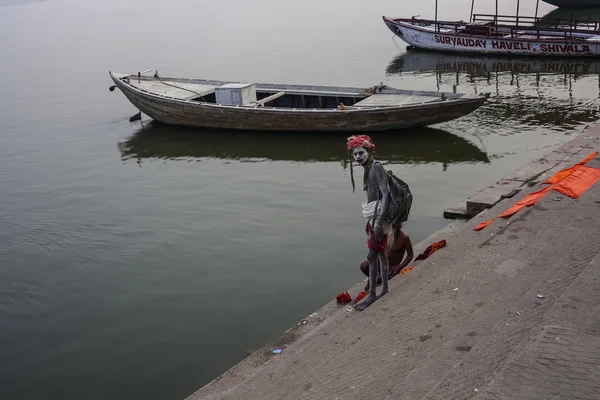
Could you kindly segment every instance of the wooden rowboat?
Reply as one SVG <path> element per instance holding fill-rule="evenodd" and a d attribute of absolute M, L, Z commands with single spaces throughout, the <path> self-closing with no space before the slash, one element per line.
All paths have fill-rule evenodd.
<path fill-rule="evenodd" d="M 118 88 L 137 109 L 158 122 L 175 125 L 206 128 L 242 130 L 311 131 L 381 131 L 426 126 L 459 118 L 474 111 L 485 102 L 490 94 L 474 95 L 429 91 L 400 90 L 381 85 L 365 88 L 271 84 L 252 84 L 210 80 L 167 78 L 145 76 L 141 73 L 131 75 L 108 72 L 115 84 L 111 89 Z"/>

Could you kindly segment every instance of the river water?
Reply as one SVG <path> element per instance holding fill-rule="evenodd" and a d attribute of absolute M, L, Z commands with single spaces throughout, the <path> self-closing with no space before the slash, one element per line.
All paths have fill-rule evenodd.
<path fill-rule="evenodd" d="M 127 120 L 136 111 L 118 90 L 110 93 L 108 71 L 135 72 L 151 68 L 166 76 L 269 82 L 369 86 L 383 82 L 393 87 L 432 90 L 491 93 L 489 103 L 464 118 L 430 128 L 373 135 L 379 159 L 411 185 L 415 200 L 406 229 L 415 243 L 446 224 L 442 211 L 563 142 L 597 119 L 600 65 L 598 61 L 514 60 L 460 57 L 411 51 L 382 24 L 381 15 L 433 17 L 433 2 L 362 1 L 186 0 L 109 0 L 102 2 L 0 0 L 0 184 L 0 399 L 58 398 L 63 399 L 182 399 L 361 279 L 358 265 L 365 255 L 364 221 L 359 210 L 365 193 L 352 193 L 345 153 L 345 134 L 254 134 L 190 130 Z M 468 18 L 470 1 L 440 1 L 440 18 Z M 475 11 L 493 12 L 493 1 L 481 1 Z M 536 3 L 521 5 L 521 14 L 532 14 Z M 540 15 L 550 12 L 552 7 L 541 4 Z"/>

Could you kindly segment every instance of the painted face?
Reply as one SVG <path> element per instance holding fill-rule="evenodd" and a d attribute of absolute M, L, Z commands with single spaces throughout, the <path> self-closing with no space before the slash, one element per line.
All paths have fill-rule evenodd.
<path fill-rule="evenodd" d="M 365 147 L 357 147 L 352 150 L 352 153 L 355 161 L 362 165 L 364 165 L 367 161 L 369 157 L 369 154 Z"/>

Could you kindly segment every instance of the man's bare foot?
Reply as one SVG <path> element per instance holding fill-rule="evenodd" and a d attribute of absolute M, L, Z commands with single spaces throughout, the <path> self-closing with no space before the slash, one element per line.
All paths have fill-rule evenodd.
<path fill-rule="evenodd" d="M 358 304 L 357 304 L 353 307 L 358 311 L 362 311 L 364 310 L 372 304 L 377 299 L 375 295 L 376 294 L 371 293 L 367 296 L 368 297 Z"/>
<path fill-rule="evenodd" d="M 380 298 L 387 294 L 388 293 L 388 289 L 386 288 L 384 289 L 383 289 L 378 297 L 379 298 Z"/>

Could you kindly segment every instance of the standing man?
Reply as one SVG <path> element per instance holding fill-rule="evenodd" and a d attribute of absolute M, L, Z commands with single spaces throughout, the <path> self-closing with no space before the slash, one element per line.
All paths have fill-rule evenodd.
<path fill-rule="evenodd" d="M 391 223 L 384 223 L 390 199 L 385 170 L 381 163 L 374 160 L 373 155 L 375 147 L 370 137 L 366 135 L 356 135 L 348 138 L 347 148 L 353 159 L 364 168 L 363 189 L 367 195 L 367 202 L 362 205 L 363 216 L 367 219 L 366 227 L 368 252 L 367 259 L 369 266 L 369 293 L 366 299 L 355 306 L 356 310 L 361 311 L 370 306 L 377 298 L 376 294 L 377 278 L 377 261 L 379 261 L 382 289 L 380 297 L 388 293 L 388 259 L 386 251 L 387 239 L 391 229 Z M 350 164 L 352 186 L 355 190 L 352 162 Z"/>

